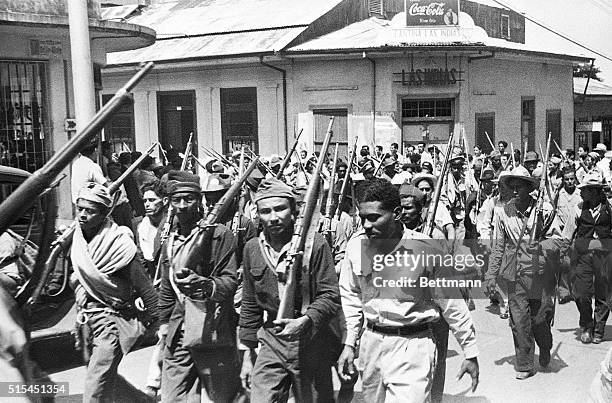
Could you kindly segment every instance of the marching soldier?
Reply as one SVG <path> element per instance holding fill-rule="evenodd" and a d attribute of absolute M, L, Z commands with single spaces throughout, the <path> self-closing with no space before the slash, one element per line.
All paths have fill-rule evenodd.
<path fill-rule="evenodd" d="M 337 317 L 340 305 L 337 279 L 329 246 L 322 236 L 315 233 L 307 275 L 298 274 L 295 303 L 295 319 L 274 320 L 279 308 L 279 299 L 288 285 L 286 259 L 294 229 L 297 212 L 294 193 L 290 187 L 273 178 L 262 183 L 255 197 L 259 215 L 264 229 L 257 239 L 252 239 L 246 244 L 244 252 L 244 288 L 240 319 L 240 341 L 250 348 L 253 357 L 259 343 L 261 347 L 254 363 L 246 358 L 243 363 L 243 383 L 245 387 L 251 386 L 251 402 L 287 402 L 291 385 L 297 401 L 310 401 L 333 402 L 331 367 L 334 361 L 332 346 L 339 343 L 329 329 L 330 322 Z"/>
<path fill-rule="evenodd" d="M 430 206 L 437 181 L 437 177 L 431 174 L 423 173 L 418 173 L 412 180 L 412 184 L 425 194 L 426 198 L 422 213 L 424 222 L 426 218 L 428 210 Z M 448 210 L 444 205 L 440 205 L 436 210 L 435 217 L 435 222 L 443 231 L 447 240 L 454 242 L 455 236 L 455 230 L 454 223 L 450 215 Z"/>
<path fill-rule="evenodd" d="M 132 291 L 134 287 L 143 300 L 146 311 L 145 325 L 149 326 L 157 321 L 157 298 L 151 282 L 137 258 L 137 248 L 130 230 L 116 224 L 108 218 L 112 203 L 112 199 L 106 187 L 98 184 L 90 184 L 79 191 L 77 199 L 77 217 L 78 223 L 74 235 L 70 254 L 74 271 L 70 282 L 74 287 L 78 315 L 77 322 L 82 334 L 89 334 L 92 340 L 81 340 L 83 349 L 92 349 L 87 369 L 83 399 L 88 402 L 105 401 L 113 401 L 117 378 L 117 369 L 124 355 L 129 352 L 143 332 L 142 324 L 138 318 L 133 298 Z"/>
<path fill-rule="evenodd" d="M 572 292 L 580 315 L 579 322 L 581 333 L 580 339 L 584 344 L 592 343 L 598 344 L 602 342 L 606 323 L 610 310 L 608 303 L 612 294 L 612 286 L 608 274 L 608 267 L 612 245 L 612 211 L 605 195 L 605 185 L 598 174 L 586 175 L 583 182 L 579 186 L 582 201 L 572 212 L 566 223 L 562 236 L 561 255 L 564 255 L 575 240 L 574 251 L 572 255 Z M 593 296 L 595 300 L 595 310 L 593 313 L 592 302 Z M 555 240 L 549 240 L 548 243 L 555 243 Z"/>
<path fill-rule="evenodd" d="M 197 244 L 200 234 L 198 223 L 203 217 L 203 207 L 201 203 L 200 177 L 185 171 L 172 171 L 168 174 L 169 184 L 168 194 L 178 221 L 162 250 L 163 265 L 159 307 L 161 324 L 168 324 L 163 366 L 161 394 L 162 402 L 189 402 L 200 401 L 202 392 L 204 400 L 224 402 L 232 400 L 239 388 L 239 375 L 238 354 L 236 346 L 236 328 L 237 316 L 234 310 L 233 301 L 237 283 L 235 252 L 236 240 L 229 229 L 220 224 L 211 229 L 210 245 Z M 197 248 L 202 257 L 196 269 L 184 268 L 185 257 Z M 210 324 L 206 318 L 214 312 L 215 318 L 214 324 Z"/>
<path fill-rule="evenodd" d="M 366 255 L 376 254 L 393 255 L 403 240 L 427 240 L 427 236 L 404 227 L 401 221 L 400 197 L 396 188 L 388 182 L 380 179 L 369 182 L 358 196 L 363 229 L 352 238 L 348 246 L 340 277 L 340 288 L 343 309 L 346 319 L 347 333 L 344 349 L 338 363 L 339 368 L 343 369 L 343 377 L 348 378 L 355 372 L 354 363 L 356 343 L 361 340 L 359 355 L 362 366 L 363 393 L 365 401 L 408 401 L 412 402 L 429 401 L 436 356 L 436 347 L 431 328 L 432 324 L 439 320 L 441 311 L 463 349 L 466 358 L 457 376 L 461 377 L 468 372 L 472 378 L 472 390 L 476 389 L 478 382 L 478 371 L 477 350 L 474 327 L 467 307 L 462 300 L 432 299 L 425 290 L 415 287 L 401 289 L 403 298 L 395 294 L 384 297 L 373 281 L 373 266 L 362 262 L 362 248 L 367 248 Z M 414 270 L 418 274 L 426 275 L 426 267 L 422 265 Z M 366 330 L 362 333 L 364 318 Z"/>
<path fill-rule="evenodd" d="M 552 346 L 551 322 L 553 313 L 552 290 L 554 281 L 550 273 L 545 272 L 538 259 L 534 259 L 534 249 L 528 240 L 532 225 L 536 225 L 537 213 L 536 200 L 529 194 L 538 187 L 538 180 L 531 177 L 525 168 L 519 167 L 499 179 L 499 188 L 506 187 L 513 193 L 514 198 L 498 209 L 494 219 L 494 232 L 496 239 L 489 261 L 489 269 L 485 275 L 486 287 L 491 294 L 495 291 L 497 278 L 500 277 L 508 281 L 510 322 L 514 340 L 516 356 L 516 378 L 520 380 L 533 376 L 536 372 L 534 364 L 534 341 L 539 347 L 539 360 L 541 367 L 546 368 L 550 361 L 550 351 Z M 550 205 L 545 204 L 544 223 L 550 214 Z M 511 256 L 508 264 L 502 265 L 503 256 Z"/>

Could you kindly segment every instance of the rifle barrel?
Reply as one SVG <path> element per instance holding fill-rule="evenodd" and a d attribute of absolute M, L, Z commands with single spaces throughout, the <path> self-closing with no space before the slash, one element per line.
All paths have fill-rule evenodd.
<path fill-rule="evenodd" d="M 132 100 L 130 92 L 144 77 L 153 67 L 153 63 L 149 62 L 131 78 L 93 118 L 81 132 L 66 143 L 60 150 L 56 151 L 46 164 L 35 172 L 14 191 L 0 206 L 0 234 L 6 230 L 36 202 L 37 198 L 53 181 L 62 170 L 66 168 L 82 149 L 104 126 L 108 121 L 123 105 Z"/>

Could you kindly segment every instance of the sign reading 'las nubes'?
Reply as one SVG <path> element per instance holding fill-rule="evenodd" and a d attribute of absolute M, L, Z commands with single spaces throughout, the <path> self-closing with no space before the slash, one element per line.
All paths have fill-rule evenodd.
<path fill-rule="evenodd" d="M 429 0 L 405 0 L 406 22 L 406 26 L 458 26 L 459 4 L 459 0 L 445 0 L 441 1 Z"/>

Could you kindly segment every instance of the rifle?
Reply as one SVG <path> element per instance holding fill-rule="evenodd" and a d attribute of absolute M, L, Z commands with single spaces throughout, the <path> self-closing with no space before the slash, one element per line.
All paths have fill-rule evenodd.
<path fill-rule="evenodd" d="M 31 208 L 36 201 L 38 196 L 48 187 L 62 170 L 77 156 L 80 151 L 104 126 L 107 122 L 123 105 L 132 100 L 131 91 L 153 67 L 153 63 L 149 62 L 130 79 L 93 118 L 82 131 L 67 142 L 61 149 L 54 153 L 47 163 L 35 172 L 4 200 L 0 206 L 0 235 L 7 229 L 27 211 Z"/>
<path fill-rule="evenodd" d="M 544 157 L 544 162 L 542 175 L 540 179 L 540 183 L 538 192 L 538 196 L 536 201 L 535 214 L 535 221 L 531 229 L 530 236 L 530 244 L 533 244 L 538 238 L 539 240 L 539 235 L 544 235 L 540 233 L 538 227 L 543 228 L 539 226 L 543 209 L 544 199 L 544 195 L 547 190 L 547 176 L 546 172 L 548 165 L 550 147 L 551 139 L 551 134 L 549 133 L 547 141 L 547 146 L 546 153 Z"/>
<path fill-rule="evenodd" d="M 219 218 L 224 216 L 234 199 L 239 193 L 246 180 L 256 167 L 259 160 L 255 158 L 239 179 L 234 182 L 228 190 L 208 213 L 205 219 L 198 223 L 199 232 L 189 252 L 185 257 L 185 261 L 181 263 L 181 267 L 185 267 L 194 270 L 203 260 L 203 253 L 210 253 L 213 230 Z M 213 272 L 208 275 L 212 276 Z"/>
<path fill-rule="evenodd" d="M 280 301 L 279 308 L 276 319 L 294 318 L 295 297 L 297 284 L 297 274 L 302 268 L 302 262 L 309 226 L 317 203 L 318 191 L 320 180 L 320 175 L 323 166 L 324 158 L 319 158 L 313 176 L 314 180 L 310 183 L 305 196 L 305 202 L 301 209 L 300 214 L 295 223 L 294 230 L 286 260 L 286 267 L 288 267 L 287 280 L 286 287 Z M 326 136 L 321 149 L 321 156 L 325 155 L 329 146 L 330 141 L 333 134 L 332 129 L 334 117 L 331 117 Z"/>
<path fill-rule="evenodd" d="M 231 225 L 231 229 L 237 238 L 238 244 L 240 244 L 240 214 L 242 207 L 239 202 L 239 205 L 233 217 Z M 241 153 L 239 165 L 238 176 L 242 176 L 244 171 L 244 165 L 245 161 L 244 156 L 245 146 L 244 148 L 244 144 L 241 149 Z M 244 191 L 244 187 L 241 187 L 240 196 L 240 200 L 243 200 L 245 192 Z"/>
<path fill-rule="evenodd" d="M 435 215 L 437 207 L 442 191 L 443 183 L 445 182 L 448 170 L 449 161 L 451 152 L 450 152 L 453 142 L 454 137 L 454 133 L 450 132 L 449 138 L 447 146 L 447 150 L 442 167 L 438 182 L 437 182 L 435 191 L 430 204 L 427 214 L 424 230 L 423 232 L 428 236 L 431 237 L 433 233 L 435 219 Z"/>
<path fill-rule="evenodd" d="M 288 166 L 290 162 L 292 155 L 295 151 L 299 143 L 299 140 L 301 135 L 303 131 L 301 128 L 296 138 L 292 147 L 288 153 L 285 157 L 279 170 L 279 171 L 276 176 L 277 179 L 281 179 L 282 176 L 284 171 Z"/>
<path fill-rule="evenodd" d="M 356 136 L 354 140 L 353 148 L 352 148 L 348 163 L 348 168 L 346 173 L 344 177 L 340 193 L 338 200 L 336 214 L 336 220 L 339 222 L 342 211 L 342 203 L 343 203 L 347 188 L 350 177 L 351 167 L 354 163 L 356 156 L 356 151 L 357 147 L 358 137 Z"/>
<path fill-rule="evenodd" d="M 168 239 L 172 225 L 174 220 L 175 212 L 170 203 L 166 216 L 166 220 L 164 224 L 160 238 L 160 245 L 163 245 L 166 240 Z M 185 151 L 183 160 L 181 166 L 181 171 L 185 171 L 192 149 L 192 143 L 193 131 L 190 135 Z M 156 270 L 153 281 L 154 285 L 162 281 L 160 275 L 161 273 L 161 259 L 158 259 Z"/>
<path fill-rule="evenodd" d="M 57 260 L 62 252 L 71 244 L 73 235 L 76 228 L 77 223 L 73 222 L 55 241 L 51 243 L 49 255 L 45 261 L 44 268 L 41 274 L 39 281 L 35 282 L 36 285 L 32 293 L 25 303 L 29 306 L 34 305 L 40 295 L 48 277 L 55 268 Z M 130 165 L 122 175 L 108 187 L 109 193 L 112 195 L 117 192 L 122 184 L 129 175 L 136 170 L 145 158 L 153 152 L 159 143 L 153 143 L 149 149 Z M 24 291 L 19 294 L 28 295 L 25 289 L 31 281 L 24 287 Z"/>
<path fill-rule="evenodd" d="M 514 151 L 513 143 L 511 141 L 510 145 L 511 149 L 511 155 L 513 168 L 515 168 L 517 167 L 515 158 Z"/>
<path fill-rule="evenodd" d="M 491 139 L 488 133 L 488 132 L 485 131 L 485 134 L 489 143 L 492 148 L 492 151 L 495 151 L 496 148 L 495 148 L 494 144 Z"/>
<path fill-rule="evenodd" d="M 335 179 L 337 166 L 338 152 L 338 143 L 336 143 L 335 148 L 334 157 L 331 175 L 329 179 L 329 186 L 327 198 L 326 203 L 326 208 L 322 227 L 321 228 L 321 232 L 325 237 L 330 247 L 333 246 L 332 235 L 332 227 L 331 223 L 333 211 L 333 200 L 335 184 L 336 183 Z"/>

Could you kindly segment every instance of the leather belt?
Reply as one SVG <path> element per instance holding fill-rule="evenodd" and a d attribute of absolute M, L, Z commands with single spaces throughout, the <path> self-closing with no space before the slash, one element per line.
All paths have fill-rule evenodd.
<path fill-rule="evenodd" d="M 424 332 L 432 328 L 429 323 L 411 325 L 400 327 L 394 327 L 382 326 L 368 322 L 366 326 L 372 331 L 383 334 L 388 335 L 405 336 L 409 336 Z"/>

